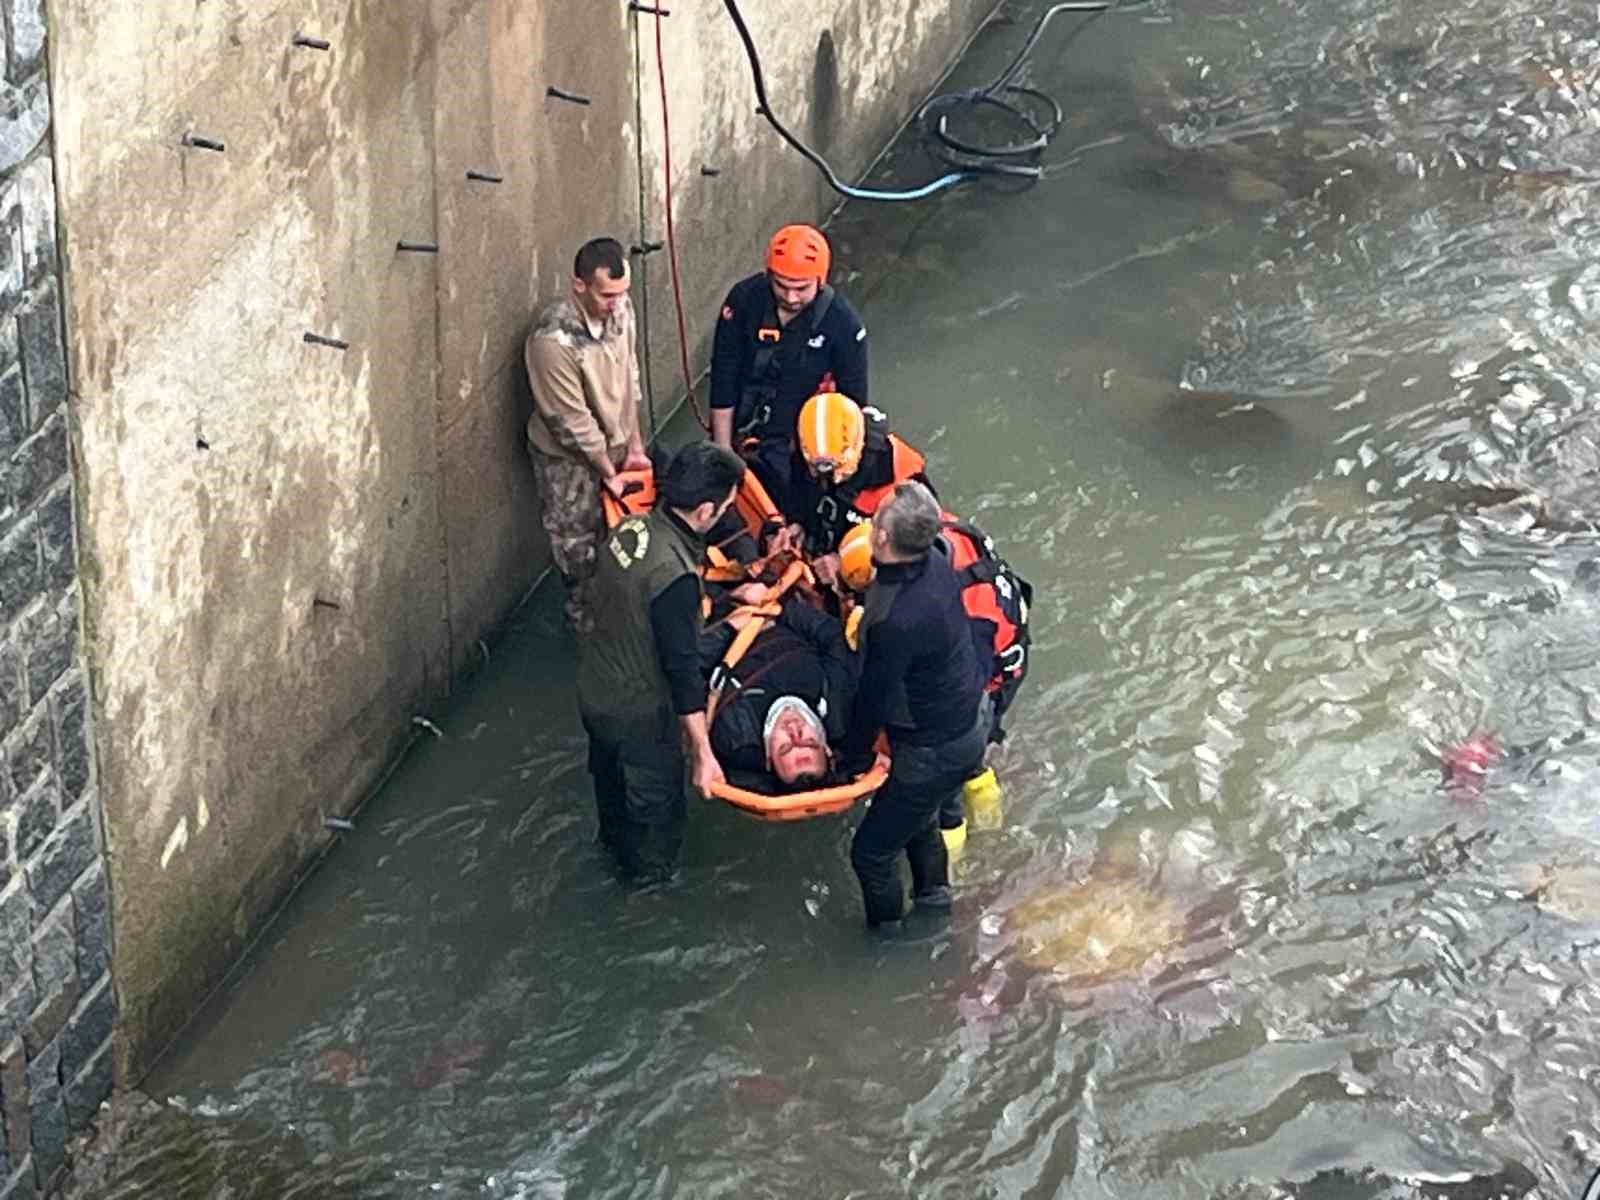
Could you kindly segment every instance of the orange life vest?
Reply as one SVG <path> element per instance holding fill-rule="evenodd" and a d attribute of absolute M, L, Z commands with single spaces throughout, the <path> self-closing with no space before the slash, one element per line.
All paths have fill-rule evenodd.
<path fill-rule="evenodd" d="M 992 651 L 987 690 L 996 695 L 996 726 L 1027 672 L 1030 637 L 1028 624 L 1033 590 L 997 552 L 991 539 L 975 526 L 946 512 L 937 547 L 946 554 L 960 584 L 963 606 L 976 629 L 982 632 L 981 642 Z"/>
<path fill-rule="evenodd" d="M 864 488 L 848 501 L 846 519 L 851 524 L 856 524 L 871 517 L 882 503 L 890 496 L 897 485 L 923 473 L 926 466 L 925 456 L 891 432 L 886 437 L 890 454 L 890 478 L 886 481 Z"/>

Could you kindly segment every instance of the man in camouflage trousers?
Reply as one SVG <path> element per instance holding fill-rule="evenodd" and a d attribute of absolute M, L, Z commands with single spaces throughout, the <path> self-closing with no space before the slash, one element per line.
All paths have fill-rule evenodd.
<path fill-rule="evenodd" d="M 641 395 L 628 264 L 620 244 L 610 237 L 588 241 L 576 254 L 571 294 L 549 306 L 540 316 L 526 342 L 525 358 L 535 404 L 526 430 L 545 527 L 554 559 L 566 586 L 566 614 L 575 633 L 586 634 L 594 629 L 588 594 L 603 524 L 599 489 L 605 487 L 620 495 L 620 471 L 649 467 L 639 426 Z"/>

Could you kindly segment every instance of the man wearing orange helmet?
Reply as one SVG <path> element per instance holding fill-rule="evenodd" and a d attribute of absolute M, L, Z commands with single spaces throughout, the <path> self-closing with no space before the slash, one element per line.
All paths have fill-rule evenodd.
<path fill-rule="evenodd" d="M 796 420 L 806 399 L 820 391 L 840 390 L 865 404 L 868 393 L 868 359 L 865 327 L 851 305 L 827 283 L 832 254 L 825 236 L 812 226 L 796 224 L 779 229 L 768 245 L 765 270 L 736 284 L 725 299 L 715 333 L 711 373 L 712 436 L 718 443 L 743 451 L 776 502 L 783 507 Z"/>
<path fill-rule="evenodd" d="M 852 527 L 869 519 L 898 483 L 915 480 L 934 491 L 925 473 L 925 456 L 889 431 L 884 415 L 876 409 L 862 407 L 844 393 L 819 393 L 805 402 L 797 422 L 796 447 L 791 463 L 786 515 L 800 525 L 806 549 L 822 583 L 833 583 L 841 540 Z"/>

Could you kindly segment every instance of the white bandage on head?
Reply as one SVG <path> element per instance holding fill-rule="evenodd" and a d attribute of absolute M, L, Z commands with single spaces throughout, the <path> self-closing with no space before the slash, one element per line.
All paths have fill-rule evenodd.
<path fill-rule="evenodd" d="M 777 723 L 786 713 L 794 713 L 800 716 L 812 730 L 823 745 L 827 746 L 826 731 L 822 719 L 810 705 L 798 696 L 784 695 L 775 700 L 769 708 L 764 722 L 763 733 L 763 744 L 768 742 Z"/>

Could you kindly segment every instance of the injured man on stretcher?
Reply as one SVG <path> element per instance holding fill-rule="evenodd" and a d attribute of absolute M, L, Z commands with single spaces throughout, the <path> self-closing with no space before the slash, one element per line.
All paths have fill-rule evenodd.
<path fill-rule="evenodd" d="M 838 775 L 831 746 L 844 738 L 854 694 L 860 659 L 848 646 L 841 621 L 794 595 L 785 596 L 776 617 L 749 616 L 739 602 L 756 598 L 758 584 L 720 596 L 700 645 L 702 666 L 710 676 L 716 701 L 710 729 L 711 747 L 731 784 L 769 793 L 797 792 L 832 783 Z M 746 621 L 766 622 L 747 649 L 730 667 L 723 659 Z"/>

